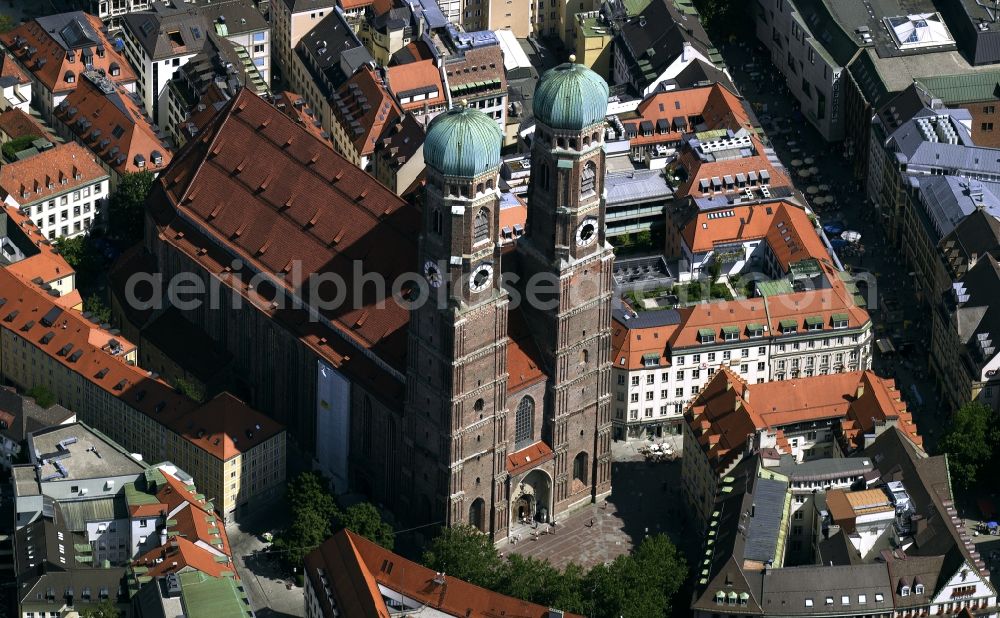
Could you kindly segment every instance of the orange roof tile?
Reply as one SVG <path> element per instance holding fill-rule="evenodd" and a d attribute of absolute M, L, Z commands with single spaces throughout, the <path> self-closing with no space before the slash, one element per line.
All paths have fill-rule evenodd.
<path fill-rule="evenodd" d="M 523 313 L 516 309 L 510 311 L 508 315 L 508 340 L 507 351 L 508 394 L 512 394 L 522 389 L 537 383 L 545 378 L 545 374 L 541 368 L 540 355 L 537 345 L 532 337 Z"/>
<path fill-rule="evenodd" d="M 364 8 L 372 5 L 375 0 L 338 0 L 341 8 L 346 11 Z"/>
<path fill-rule="evenodd" d="M 353 144 L 356 151 L 362 156 L 371 155 L 374 151 L 376 143 L 383 133 L 383 129 L 401 116 L 403 113 L 373 68 L 365 66 L 346 81 L 337 92 L 339 99 L 346 106 L 343 111 L 338 105 L 333 105 L 333 113 Z"/>
<path fill-rule="evenodd" d="M 640 103 L 633 118 L 622 119 L 632 147 L 655 144 L 679 143 L 683 135 L 699 130 L 729 129 L 737 132 L 741 128 L 753 128 L 750 120 L 739 98 L 721 84 L 669 91 L 651 94 Z M 642 125 L 643 121 L 652 124 L 652 133 L 645 135 Z"/>
<path fill-rule="evenodd" d="M 738 340 L 746 342 L 756 340 L 747 326 L 754 325 L 767 326 L 767 313 L 763 298 L 752 298 L 747 300 L 710 302 L 679 309 L 682 323 L 673 331 L 670 343 L 671 350 L 701 345 L 699 334 L 700 329 L 712 329 L 718 341 L 722 339 L 722 328 L 735 326 L 739 329 Z M 763 334 L 768 335 L 767 330 Z"/>
<path fill-rule="evenodd" d="M 27 237 L 32 244 L 38 248 L 39 253 L 31 255 L 20 261 L 5 266 L 6 271 L 15 275 L 25 283 L 33 285 L 40 290 L 44 284 L 50 284 L 75 274 L 74 270 L 66 261 L 52 246 L 29 216 L 22 214 L 20 210 L 9 206 L 4 206 L 4 212 L 12 224 L 17 226 Z M 63 304 L 74 300 L 73 291 L 79 297 L 78 291 L 74 290 L 69 294 L 55 300 Z"/>
<path fill-rule="evenodd" d="M 48 138 L 48 131 L 37 121 L 32 116 L 17 108 L 10 108 L 0 113 L 0 131 L 10 139 L 15 139 L 23 137 L 34 136 Z"/>
<path fill-rule="evenodd" d="M 191 400 L 137 366 L 125 364 L 122 353 L 113 356 L 109 351 L 112 339 L 126 352 L 135 349 L 133 344 L 92 324 L 75 311 L 65 309 L 57 318 L 58 327 L 48 328 L 38 322 L 25 330 L 26 324 L 36 321 L 57 305 L 56 300 L 25 282 L 8 269 L 0 269 L 0 298 L 6 299 L 0 306 L 0 327 L 16 334 L 80 376 L 113 396 L 126 400 L 129 406 L 148 416 L 219 459 L 231 455 L 236 444 L 245 452 L 281 431 L 278 423 L 226 394 L 202 405 Z M 204 438 L 213 435 L 220 438 L 218 445 Z M 227 411 L 219 415 L 220 405 Z M 223 432 L 231 443 L 222 439 Z M 257 424 L 265 428 L 256 430 Z"/>
<path fill-rule="evenodd" d="M 9 53 L 3 53 L 0 57 L 0 78 L 7 78 L 13 80 L 17 84 L 24 85 L 30 83 L 30 80 L 14 58 Z"/>
<path fill-rule="evenodd" d="M 723 179 L 727 175 L 735 178 L 737 174 L 749 175 L 750 171 L 759 174 L 762 170 L 767 172 L 770 177 L 768 183 L 770 187 L 791 187 L 791 183 L 787 175 L 773 165 L 766 154 L 762 143 L 756 135 L 751 135 L 750 140 L 754 153 L 748 156 L 710 161 L 704 161 L 689 148 L 684 148 L 671 168 L 682 167 L 687 175 L 687 179 L 678 186 L 675 194 L 678 198 L 687 196 L 698 197 L 718 195 L 723 192 L 734 196 L 742 193 L 746 190 L 735 185 L 732 189 L 713 192 L 711 187 L 706 191 L 702 191 L 700 181 L 704 179 L 709 181 L 713 178 Z"/>
<path fill-rule="evenodd" d="M 546 618 L 550 616 L 549 608 L 487 590 L 445 574 L 445 583 L 441 585 L 433 583 L 437 574 L 432 570 L 399 556 L 352 532 L 346 530 L 338 533 L 348 535 L 369 572 L 378 584 L 393 590 L 447 615 L 466 618 L 491 618 L 501 616 L 524 618 Z M 565 613 L 566 618 L 579 618 L 573 614 Z M 322 546 L 321 551 L 328 548 L 329 541 Z"/>
<path fill-rule="evenodd" d="M 430 107 L 444 104 L 446 99 L 440 71 L 433 60 L 423 60 L 386 68 L 386 85 L 398 100 L 420 94 L 427 95 L 423 100 L 413 100 L 400 106 L 407 111 L 423 109 L 425 106 Z"/>
<path fill-rule="evenodd" d="M 283 113 L 292 119 L 320 141 L 333 149 L 333 144 L 328 134 L 322 129 L 320 122 L 301 96 L 288 90 L 274 94 L 274 105 Z"/>
<path fill-rule="evenodd" d="M 529 446 L 508 455 L 506 462 L 506 467 L 508 474 L 515 475 L 537 466 L 554 458 L 554 454 L 551 448 L 542 441 L 537 441 Z"/>
<path fill-rule="evenodd" d="M 80 186 L 91 184 L 107 178 L 108 174 L 96 161 L 93 155 L 85 148 L 74 142 L 61 144 L 30 157 L 0 167 L 0 190 L 9 195 L 22 207 L 34 203 L 47 200 L 49 196 L 62 193 Z"/>
<path fill-rule="evenodd" d="M 628 370 L 650 368 L 645 359 L 654 354 L 658 357 L 657 366 L 664 367 L 670 366 L 667 350 L 668 344 L 681 324 L 666 324 L 646 327 L 634 328 L 627 322 L 623 323 L 616 318 L 612 321 L 612 359 L 615 367 Z"/>
<path fill-rule="evenodd" d="M 839 419 L 860 422 L 862 417 L 873 418 L 865 432 L 873 431 L 875 423 L 898 420 L 897 427 L 918 445 L 922 443 L 912 419 L 896 395 L 893 381 L 880 378 L 871 371 L 857 371 L 754 384 L 749 384 L 724 365 L 692 402 L 685 416 L 698 441 L 717 469 L 724 469 L 746 446 L 747 437 L 761 430 L 774 431 L 779 443 L 784 436 L 782 427 L 816 420 Z M 844 445 L 851 449 L 862 445 L 856 441 Z M 787 451 L 787 443 L 778 445 Z M 727 456 L 718 457 L 721 450 Z"/>
<path fill-rule="evenodd" d="M 60 35 L 55 32 L 49 32 L 36 20 L 24 23 L 0 35 L 0 43 L 14 54 L 22 69 L 32 74 L 45 88 L 54 93 L 64 93 L 74 90 L 82 81 L 79 76 L 86 68 L 82 59 L 82 51 L 87 50 L 93 53 L 90 64 L 94 70 L 104 70 L 118 84 L 135 82 L 136 78 L 127 60 L 117 52 L 106 36 L 105 27 L 98 17 L 77 11 L 66 15 L 70 24 L 75 30 L 86 33 L 86 37 L 94 37 L 99 43 L 99 47 L 75 49 L 69 54 L 62 44 Z M 113 65 L 117 67 L 117 76 L 112 69 Z M 73 81 L 66 80 L 72 74 Z"/>
<path fill-rule="evenodd" d="M 131 94 L 120 87 L 116 89 L 105 89 L 90 79 L 89 73 L 80 79 L 76 89 L 54 109 L 56 117 L 67 126 L 80 141 L 84 143 L 110 167 L 119 173 L 134 172 L 146 170 L 156 172 L 164 168 L 171 161 L 171 152 L 157 135 L 155 129 Z M 139 165 L 136 158 L 142 158 L 143 164 Z"/>
<path fill-rule="evenodd" d="M 779 264 L 786 273 L 792 263 L 811 258 L 829 262 L 830 257 L 811 220 L 803 208 L 789 202 L 782 201 L 758 204 L 738 205 L 724 209 L 700 212 L 682 228 L 681 235 L 689 250 L 696 254 L 711 251 L 718 245 L 765 239 Z"/>

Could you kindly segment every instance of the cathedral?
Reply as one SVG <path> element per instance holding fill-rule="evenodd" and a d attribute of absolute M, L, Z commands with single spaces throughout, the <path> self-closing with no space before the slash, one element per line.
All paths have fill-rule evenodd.
<path fill-rule="evenodd" d="M 610 340 L 613 252 L 605 240 L 604 165 L 603 143 L 609 87 L 595 72 L 569 61 L 545 73 L 536 89 L 526 232 L 513 247 L 501 247 L 498 179 L 502 137 L 493 119 L 463 105 L 437 117 L 429 127 L 424 147 L 427 178 L 417 261 L 431 291 L 445 302 L 427 302 L 412 310 L 408 327 L 407 382 L 403 440 L 413 457 L 400 486 L 415 494 L 410 503 L 441 517 L 445 525 L 472 524 L 499 541 L 524 524 L 555 523 L 569 510 L 607 495 L 611 489 Z"/>
<path fill-rule="evenodd" d="M 533 106 L 535 121 L 525 233 L 513 243 L 502 243 L 499 181 L 501 134 L 492 118 L 463 104 L 433 119 L 425 138 L 426 187 L 422 205 L 405 202 L 252 92 L 242 90 L 174 159 L 158 180 L 148 207 L 145 252 L 125 261 L 114 274 L 116 282 L 153 267 L 164 281 L 196 275 L 208 290 L 219 283 L 227 288 L 214 305 L 203 303 L 177 309 L 231 357 L 227 373 L 244 400 L 287 426 L 293 447 L 330 478 L 337 493 L 359 492 L 393 512 L 399 526 L 472 524 L 500 542 L 525 525 L 558 522 L 568 511 L 610 493 L 610 337 L 613 253 L 604 235 L 604 137 L 608 87 L 596 73 L 571 61 L 547 72 L 537 84 Z M 357 266 L 387 282 L 406 281 L 399 294 L 363 291 L 346 304 L 321 306 L 322 289 L 297 284 L 291 274 L 335 275 L 351 283 Z M 138 332 L 148 314 L 129 317 Z M 291 295 L 300 305 L 279 303 Z"/>

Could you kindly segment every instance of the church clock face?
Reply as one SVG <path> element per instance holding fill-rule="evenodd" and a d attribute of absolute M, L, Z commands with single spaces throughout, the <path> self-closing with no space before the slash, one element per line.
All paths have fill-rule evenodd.
<path fill-rule="evenodd" d="M 485 262 L 478 265 L 470 277 L 469 284 L 471 292 L 480 292 L 488 288 L 492 281 L 493 269 L 491 264 Z"/>
<path fill-rule="evenodd" d="M 432 260 L 427 260 L 424 265 L 424 275 L 430 285 L 435 288 L 439 287 L 442 283 L 442 279 L 440 271 L 436 263 Z"/>
<path fill-rule="evenodd" d="M 597 220 L 592 217 L 587 217 L 578 227 L 576 233 L 576 244 L 581 247 L 589 245 L 597 239 Z"/>

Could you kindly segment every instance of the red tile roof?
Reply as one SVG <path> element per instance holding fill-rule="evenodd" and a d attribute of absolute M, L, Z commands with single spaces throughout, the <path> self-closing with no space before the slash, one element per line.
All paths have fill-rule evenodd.
<path fill-rule="evenodd" d="M 332 103 L 333 114 L 353 144 L 358 154 L 367 157 L 373 153 L 378 139 L 382 136 L 384 128 L 398 119 L 403 113 L 373 68 L 365 66 L 348 79 L 339 89 Z M 343 110 L 339 107 L 337 98 L 346 106 Z"/>
<path fill-rule="evenodd" d="M 749 384 L 724 365 L 692 402 L 684 417 L 715 470 L 722 471 L 746 449 L 748 436 L 762 430 L 773 431 L 781 443 L 779 431 L 786 426 L 819 420 L 839 419 L 844 428 L 843 444 L 850 450 L 862 446 L 863 433 L 872 433 L 876 425 L 892 421 L 917 445 L 923 443 L 911 415 L 906 409 L 892 380 L 880 378 L 871 371 L 859 371 L 753 384 Z"/>
<path fill-rule="evenodd" d="M 344 613 L 354 618 L 383 617 L 389 615 L 378 586 L 382 586 L 448 616 L 467 618 L 549 618 L 549 608 L 487 590 L 445 574 L 443 583 L 435 583 L 437 574 L 432 570 L 399 556 L 348 530 L 342 530 L 326 541 L 305 559 L 308 576 L 316 582 L 319 576 L 317 569 L 322 568 L 338 603 L 344 603 Z M 565 613 L 566 618 L 581 618 L 573 614 Z M 317 582 L 317 588 L 323 590 L 323 585 Z"/>
<path fill-rule="evenodd" d="M 545 378 L 545 374 L 541 368 L 540 355 L 537 345 L 532 337 L 524 316 L 520 310 L 510 310 L 508 316 L 508 332 L 509 340 L 507 348 L 508 394 L 512 394 L 522 389 L 537 383 Z"/>
<path fill-rule="evenodd" d="M 760 176 L 760 171 L 766 171 L 770 177 L 767 183 L 770 187 L 791 187 L 791 183 L 785 172 L 773 165 L 766 154 L 762 143 L 756 135 L 751 134 L 749 138 L 754 152 L 748 156 L 718 160 L 704 161 L 690 147 L 684 147 L 675 162 L 670 165 L 672 169 L 683 168 L 687 176 L 686 180 L 677 187 L 676 194 L 678 198 L 688 196 L 701 197 L 725 194 L 732 195 L 742 194 L 746 189 L 734 185 L 732 189 L 713 192 L 711 188 L 703 192 L 699 182 L 704 179 L 709 181 L 713 178 L 724 179 L 726 175 L 735 178 L 737 174 L 749 175 L 752 171 Z"/>
<path fill-rule="evenodd" d="M 143 113 L 139 104 L 122 88 L 106 92 L 85 75 L 79 81 L 77 88 L 55 108 L 55 116 L 67 126 L 71 132 L 110 167 L 119 173 L 134 172 L 146 170 L 156 172 L 166 167 L 171 159 L 171 152 L 157 135 L 153 126 Z M 137 157 L 141 157 L 144 163 L 138 166 Z M 155 160 L 158 154 L 161 160 L 158 164 Z"/>
<path fill-rule="evenodd" d="M 86 68 L 82 61 L 80 49 L 74 50 L 73 60 L 56 38 L 57 34 L 48 32 L 36 20 L 32 20 L 0 35 L 0 43 L 14 54 L 23 69 L 30 73 L 52 93 L 64 93 L 74 90 L 82 81 L 79 76 Z M 104 53 L 100 54 L 96 48 L 89 50 L 93 52 L 92 65 L 93 70 L 104 70 L 108 75 L 112 75 L 112 65 L 116 65 L 120 72 L 112 78 L 118 84 L 134 82 L 136 78 L 127 60 L 117 52 L 106 36 L 104 25 L 98 17 L 77 11 L 71 18 L 83 29 L 89 28 L 98 37 Z M 71 82 L 66 79 L 71 73 L 75 79 Z"/>
<path fill-rule="evenodd" d="M 173 165 L 161 175 L 149 207 L 162 240 L 232 286 L 237 274 L 244 283 L 256 272 L 288 274 L 295 263 L 304 277 L 317 272 L 339 276 L 350 291 L 355 280 L 354 263 L 359 261 L 365 273 L 377 272 L 390 281 L 412 269 L 418 258 L 413 230 L 420 228 L 418 206 L 404 201 L 251 91 L 244 89 L 202 132 L 179 152 Z M 235 288 L 247 300 L 296 335 L 317 354 L 372 393 L 398 403 L 403 395 L 403 383 L 361 350 L 370 351 L 395 372 L 404 373 L 409 311 L 394 298 L 378 299 L 372 294 L 324 312 L 330 323 L 309 317 L 305 310 L 274 307 L 275 285 L 292 285 L 278 280 L 248 291 L 245 284 Z M 511 383 L 527 384 L 539 379 L 540 371 L 533 349 L 516 343 L 508 346 Z M 233 272 L 231 265 L 235 257 L 254 267 Z M 335 298 L 330 289 L 320 289 L 324 298 Z"/>
<path fill-rule="evenodd" d="M 659 358 L 657 367 L 670 367 L 668 358 L 667 347 L 671 339 L 679 328 L 680 324 L 667 324 L 642 328 L 629 328 L 628 323 L 623 324 L 616 319 L 612 321 L 612 360 L 616 368 L 629 370 L 649 368 L 644 359 L 646 355 L 656 354 Z"/>
<path fill-rule="evenodd" d="M 433 60 L 423 60 L 386 68 L 386 85 L 398 100 L 408 96 L 412 98 L 414 90 L 428 96 L 422 100 L 415 100 L 401 105 L 402 109 L 407 111 L 420 110 L 426 106 L 431 107 L 444 104 L 446 99 L 440 71 Z M 427 91 L 432 89 L 437 93 L 434 97 Z"/>
<path fill-rule="evenodd" d="M 0 113 L 0 131 L 10 139 L 15 139 L 30 136 L 34 136 L 48 138 L 48 133 L 44 127 L 29 114 L 17 108 L 11 108 Z"/>
<path fill-rule="evenodd" d="M 275 106 L 283 113 L 292 119 L 320 141 L 333 148 L 333 144 L 329 136 L 321 127 L 315 114 L 301 96 L 293 92 L 285 90 L 274 95 Z"/>
<path fill-rule="evenodd" d="M 0 307 L 0 327 L 16 334 L 80 376 L 115 397 L 127 401 L 127 405 L 145 415 L 218 458 L 233 454 L 237 444 L 243 453 L 282 431 L 281 425 L 224 392 L 204 405 L 194 402 L 137 366 L 126 364 L 123 355 L 136 348 L 133 344 L 94 325 L 72 310 L 64 310 L 58 317 L 58 327 L 48 328 L 38 323 L 24 331 L 25 325 L 45 315 L 57 304 L 57 300 L 36 289 L 7 269 L 0 269 L 0 297 L 7 299 Z M 122 347 L 124 353 L 113 355 L 109 351 L 112 339 Z M 43 342 L 43 335 L 50 332 L 52 337 Z"/>
<path fill-rule="evenodd" d="M 531 445 L 508 455 L 506 461 L 506 467 L 508 474 L 513 475 L 523 472 L 548 461 L 554 458 L 554 453 L 550 447 L 542 441 L 538 441 Z"/>
<path fill-rule="evenodd" d="M 134 566 L 143 566 L 149 569 L 146 575 L 153 577 L 181 571 L 188 568 L 195 569 L 214 577 L 220 577 L 227 573 L 235 573 L 228 537 L 223 523 L 207 502 L 177 478 L 161 468 L 160 470 L 165 482 L 155 494 L 159 504 L 143 505 L 150 508 L 144 510 L 146 515 L 158 515 L 165 510 L 167 519 L 166 528 L 168 539 L 166 545 L 152 549 L 134 561 Z M 132 516 L 141 516 L 136 512 Z"/>
<path fill-rule="evenodd" d="M 0 78 L 7 78 L 15 80 L 16 84 L 23 85 L 30 83 L 30 80 L 14 58 L 9 53 L 3 53 L 0 57 Z"/>
<path fill-rule="evenodd" d="M 108 174 L 96 161 L 92 153 L 76 143 L 65 143 L 44 151 L 36 155 L 0 167 L 0 190 L 11 197 L 21 206 L 45 200 L 52 195 L 64 193 L 69 190 L 108 178 Z"/>
<path fill-rule="evenodd" d="M 752 129 L 752 124 L 740 99 L 721 84 L 670 91 L 651 94 L 640 103 L 633 118 L 622 118 L 631 146 L 648 146 L 654 144 L 679 143 L 683 135 L 699 130 L 729 129 L 735 132 L 742 128 Z M 645 121 L 652 124 L 652 134 L 644 136 L 641 124 Z"/>
<path fill-rule="evenodd" d="M 688 248 L 695 254 L 710 251 L 718 245 L 765 239 L 781 266 L 786 272 L 791 264 L 800 260 L 812 258 L 829 261 L 830 257 L 814 226 L 803 208 L 790 202 L 781 201 L 759 204 L 737 205 L 721 210 L 702 211 L 682 228 L 681 235 Z"/>

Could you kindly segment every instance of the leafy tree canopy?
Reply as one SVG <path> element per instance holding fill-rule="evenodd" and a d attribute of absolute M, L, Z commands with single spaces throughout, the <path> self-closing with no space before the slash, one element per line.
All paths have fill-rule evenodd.
<path fill-rule="evenodd" d="M 109 226 L 111 234 L 124 240 L 129 244 L 140 241 L 143 235 L 144 224 L 145 202 L 151 190 L 154 178 L 153 174 L 148 171 L 123 174 L 118 185 L 110 199 L 109 208 Z"/>
<path fill-rule="evenodd" d="M 83 605 L 79 610 L 79 614 L 81 618 L 119 618 L 120 613 L 116 604 L 109 599 L 104 599 L 97 604 Z"/>
<path fill-rule="evenodd" d="M 338 528 L 346 528 L 364 537 L 389 550 L 393 549 L 395 540 L 393 528 L 383 520 L 377 508 L 369 502 L 363 502 L 351 506 L 341 512 L 339 509 L 334 519 Z"/>
<path fill-rule="evenodd" d="M 997 429 L 997 415 L 988 407 L 978 402 L 970 402 L 961 407 L 952 418 L 950 430 L 942 439 L 938 449 L 948 455 L 948 463 L 953 485 L 966 491 L 982 481 L 993 480 L 984 478 L 983 474 L 996 454 L 1000 445 L 1000 433 Z"/>
<path fill-rule="evenodd" d="M 41 385 L 37 385 L 26 391 L 25 395 L 34 399 L 36 404 L 42 408 L 48 408 L 55 404 L 55 397 L 47 387 Z"/>

